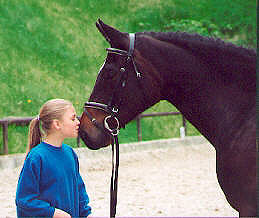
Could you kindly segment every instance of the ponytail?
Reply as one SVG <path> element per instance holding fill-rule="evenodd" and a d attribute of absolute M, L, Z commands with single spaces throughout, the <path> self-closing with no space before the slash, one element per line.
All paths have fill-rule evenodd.
<path fill-rule="evenodd" d="M 41 139 L 42 135 L 40 128 L 40 123 L 39 116 L 35 118 L 30 122 L 29 128 L 28 141 L 28 143 L 26 152 L 26 156 L 27 156 L 31 149 L 40 143 L 41 143 Z"/>

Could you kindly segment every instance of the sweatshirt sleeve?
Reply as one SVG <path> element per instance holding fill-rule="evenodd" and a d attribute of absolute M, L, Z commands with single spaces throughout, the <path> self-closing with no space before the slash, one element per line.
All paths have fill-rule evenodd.
<path fill-rule="evenodd" d="M 91 212 L 91 207 L 87 204 L 89 204 L 89 198 L 87 193 L 85 189 L 85 185 L 79 173 L 78 185 L 79 191 L 79 201 L 80 217 L 87 217 Z"/>
<path fill-rule="evenodd" d="M 90 213 L 91 215 L 91 207 L 87 204 L 89 204 L 89 198 L 85 188 L 85 185 L 79 171 L 79 163 L 77 154 L 73 151 L 73 152 L 76 162 L 78 177 L 78 181 L 79 199 L 79 209 L 80 217 L 87 217 Z"/>
<path fill-rule="evenodd" d="M 41 161 L 40 157 L 32 157 L 31 158 L 29 154 L 24 163 L 24 165 L 19 178 L 16 193 L 16 194 L 17 217 L 36 216 L 53 217 L 55 209 L 54 207 L 51 207 L 49 203 L 40 199 L 39 198 L 40 173 L 41 165 Z"/>

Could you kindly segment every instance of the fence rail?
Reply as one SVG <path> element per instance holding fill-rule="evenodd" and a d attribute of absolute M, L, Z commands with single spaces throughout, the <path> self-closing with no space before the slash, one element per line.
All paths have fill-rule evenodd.
<path fill-rule="evenodd" d="M 1 153 L 6 154 L 8 154 L 8 126 L 16 124 L 14 125 L 22 126 L 29 125 L 30 121 L 35 117 L 5 117 L 7 118 L 0 119 L 0 125 L 2 126 L 3 138 L 3 151 L 1 151 Z M 141 114 L 136 117 L 135 119 L 137 123 L 137 133 L 138 141 L 141 141 L 142 139 L 141 119 L 148 117 L 165 116 L 177 115 L 181 115 L 181 113 L 179 112 L 157 112 L 155 113 Z M 185 136 L 187 131 L 186 125 L 186 121 L 183 115 L 182 116 L 182 122 L 184 130 L 184 134 Z M 79 148 L 80 144 L 80 140 L 78 136 L 77 141 L 77 145 Z"/>
<path fill-rule="evenodd" d="M 14 124 L 22 126 L 24 125 L 28 125 L 30 122 L 34 117 L 8 117 L 0 120 L 0 125 L 2 126 L 3 136 L 3 154 L 8 154 L 8 127 L 10 124 Z"/>
<path fill-rule="evenodd" d="M 182 115 L 182 125 L 184 129 L 183 128 L 184 133 L 182 134 L 186 135 L 187 133 L 186 119 L 184 117 L 180 112 L 156 112 L 154 113 L 145 113 L 141 114 L 136 117 L 137 125 L 137 131 L 138 137 L 138 141 L 142 141 L 142 137 L 141 120 L 143 118 L 149 117 L 164 116 L 181 115 Z"/>

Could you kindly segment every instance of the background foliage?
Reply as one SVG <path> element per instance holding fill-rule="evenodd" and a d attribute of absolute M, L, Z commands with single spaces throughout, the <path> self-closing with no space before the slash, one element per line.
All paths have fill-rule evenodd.
<path fill-rule="evenodd" d="M 50 98 L 65 98 L 73 102 L 78 113 L 81 114 L 83 104 L 88 98 L 93 87 L 97 73 L 106 56 L 105 49 L 108 45 L 95 27 L 95 23 L 98 18 L 124 32 L 157 31 L 181 31 L 194 32 L 208 36 L 219 37 L 237 44 L 256 48 L 256 0 L 219 0 L 215 1 L 199 0 L 169 0 L 165 1 L 149 0 L 49 0 L 42 1 L 34 0 L 0 0 L 0 84 L 1 88 L 0 97 L 0 119 L 9 116 L 33 116 L 37 114 L 41 105 Z M 178 137 L 182 121 L 180 117 L 147 118 L 142 120 L 143 134 L 143 139 L 148 140 L 161 138 Z M 27 128 L 23 127 L 9 126 L 9 149 L 11 153 L 24 152 L 27 138 Z M 121 133 L 120 142 L 126 142 L 136 141 L 136 125 L 134 120 Z M 153 107 L 148 111 L 177 111 L 174 107 L 166 102 L 161 102 Z M 193 136 L 200 133 L 188 123 L 188 134 Z M 67 142 L 74 146 L 76 141 L 70 140 Z M 0 147 L 2 144 L 2 131 L 0 137 Z"/>

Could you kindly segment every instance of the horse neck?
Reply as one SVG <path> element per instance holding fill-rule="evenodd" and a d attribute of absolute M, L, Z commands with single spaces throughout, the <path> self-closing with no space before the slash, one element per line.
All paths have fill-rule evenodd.
<path fill-rule="evenodd" d="M 217 150 L 226 146 L 231 146 L 233 140 L 238 130 L 243 131 L 247 128 L 248 129 L 254 128 L 253 119 L 249 119 L 250 115 L 255 114 L 255 105 L 251 104 L 256 100 L 249 96 L 248 99 L 244 94 L 237 92 L 231 88 L 215 87 L 209 85 L 202 88 L 196 87 L 191 91 L 178 88 L 168 87 L 170 95 L 166 99 L 173 104 L 184 116 L 188 120 L 199 130 L 201 134 L 205 136 Z"/>
<path fill-rule="evenodd" d="M 185 50 L 174 45 L 168 45 L 165 43 L 159 43 L 160 48 L 159 53 L 160 55 L 151 61 L 156 70 L 160 72 L 163 83 L 162 91 L 163 95 L 162 99 L 166 99 L 178 108 L 178 109 L 217 149 L 232 143 L 231 142 L 235 136 L 235 131 L 249 119 L 249 114 L 253 113 L 255 109 L 255 80 L 253 81 L 254 75 L 254 67 L 246 67 L 248 83 L 242 75 L 238 75 L 237 67 L 243 67 L 238 59 L 228 58 L 231 64 L 227 67 L 227 71 L 220 71 L 221 68 L 217 65 L 222 65 L 224 60 L 212 60 L 209 62 L 199 57 L 194 56 L 191 52 Z M 242 64 L 252 65 L 249 63 L 241 63 Z"/>

